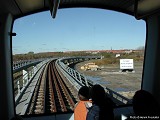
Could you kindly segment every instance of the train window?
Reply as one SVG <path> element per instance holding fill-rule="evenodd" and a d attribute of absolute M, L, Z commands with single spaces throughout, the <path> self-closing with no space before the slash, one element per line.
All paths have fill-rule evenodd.
<path fill-rule="evenodd" d="M 17 36 L 13 37 L 12 45 L 13 61 L 13 75 L 16 113 L 21 115 L 36 114 L 62 113 L 69 112 L 73 112 L 74 106 L 78 100 L 77 95 L 78 85 L 87 85 L 91 86 L 97 83 L 103 86 L 108 94 L 112 93 L 111 97 L 114 97 L 118 95 L 123 99 L 130 101 L 136 91 L 140 89 L 141 85 L 143 66 L 146 31 L 146 23 L 142 20 L 136 20 L 133 16 L 126 14 L 108 10 L 85 8 L 72 8 L 68 9 L 59 9 L 55 19 L 52 19 L 49 11 L 47 11 L 30 15 L 15 20 L 13 28 L 13 32 L 17 32 Z M 63 69 L 59 68 L 60 64 Z M 66 75 L 65 71 L 67 71 L 68 75 Z"/>

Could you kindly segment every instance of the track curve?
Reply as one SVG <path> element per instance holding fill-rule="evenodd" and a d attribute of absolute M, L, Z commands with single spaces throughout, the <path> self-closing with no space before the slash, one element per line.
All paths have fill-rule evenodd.
<path fill-rule="evenodd" d="M 28 108 L 27 114 L 40 114 L 49 113 L 62 112 L 66 112 L 73 111 L 75 104 L 77 101 L 77 92 L 73 85 L 71 85 L 63 75 L 60 70 L 56 67 L 56 60 L 50 61 L 52 62 L 47 63 L 40 76 L 34 91 L 34 93 L 31 100 L 31 103 Z"/>

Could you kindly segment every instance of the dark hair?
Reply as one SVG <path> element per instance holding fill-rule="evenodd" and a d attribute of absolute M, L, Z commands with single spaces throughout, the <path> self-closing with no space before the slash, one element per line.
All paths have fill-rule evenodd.
<path fill-rule="evenodd" d="M 78 94 L 79 94 L 83 96 L 87 99 L 91 98 L 90 97 L 90 91 L 89 87 L 85 86 L 83 86 L 79 89 Z"/>
<path fill-rule="evenodd" d="M 160 114 L 160 110 L 158 102 L 156 101 L 152 94 L 144 90 L 141 90 L 137 91 L 133 97 L 133 102 L 132 100 L 133 105 L 133 109 L 136 115 L 144 115 L 142 116 L 147 115 L 158 115 Z"/>
<path fill-rule="evenodd" d="M 113 101 L 107 96 L 103 87 L 98 84 L 94 85 L 91 89 L 91 96 L 93 104 L 97 105 L 97 107 L 98 105 L 100 109 L 99 116 L 99 120 L 112 120 L 114 119 L 113 106 Z"/>

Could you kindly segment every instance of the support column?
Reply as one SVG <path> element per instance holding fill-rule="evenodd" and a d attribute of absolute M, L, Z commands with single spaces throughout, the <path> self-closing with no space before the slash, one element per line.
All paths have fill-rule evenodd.
<path fill-rule="evenodd" d="M 5 14 L 0 14 L 0 49 L 1 47 L 0 54 L 0 89 L 0 118 L 3 118 L 5 120 L 10 120 L 13 116 L 14 118 L 15 113 L 14 104 L 14 97 L 13 93 L 14 93 L 12 77 L 12 71 L 11 54 L 12 56 L 11 49 L 11 40 L 10 33 L 11 31 L 13 18 L 11 14 L 7 13 L 3 13 Z"/>
<path fill-rule="evenodd" d="M 147 40 L 145 56 L 143 76 L 142 87 L 142 89 L 146 90 L 153 94 L 159 103 L 160 104 L 160 85 L 160 52 L 160 20 L 160 16 L 155 16 L 147 19 L 147 29 L 148 27 L 147 36 Z"/>

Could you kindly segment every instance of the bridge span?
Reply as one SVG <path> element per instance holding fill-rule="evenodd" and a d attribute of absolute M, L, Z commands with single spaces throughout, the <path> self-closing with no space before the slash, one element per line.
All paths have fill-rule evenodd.
<path fill-rule="evenodd" d="M 25 81 L 23 79 L 23 85 L 18 87 L 17 86 L 18 92 L 18 93 L 15 98 L 16 104 L 16 110 L 17 114 L 23 115 L 30 114 L 37 114 L 50 113 L 69 112 L 73 112 L 73 109 L 75 104 L 78 100 L 77 95 L 78 91 L 81 86 L 87 86 L 91 87 L 96 83 L 92 81 L 87 79 L 84 75 L 80 73 L 76 70 L 67 66 L 70 64 L 87 60 L 94 59 L 101 59 L 101 57 L 67 57 L 69 58 L 49 59 L 40 62 L 36 65 L 36 69 L 37 68 L 32 77 L 31 77 Z M 106 91 L 106 93 L 115 103 L 115 107 L 117 107 L 120 105 L 125 105 L 132 102 L 130 100 L 115 92 L 109 89 L 104 87 Z"/>

